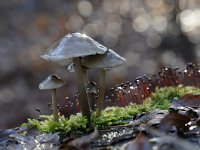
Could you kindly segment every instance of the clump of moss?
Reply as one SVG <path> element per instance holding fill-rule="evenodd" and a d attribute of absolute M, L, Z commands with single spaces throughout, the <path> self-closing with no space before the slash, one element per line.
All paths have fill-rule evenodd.
<path fill-rule="evenodd" d="M 168 109 L 171 104 L 173 99 L 178 98 L 180 98 L 187 94 L 200 94 L 200 89 L 195 87 L 189 86 L 184 87 L 182 85 L 175 87 L 171 87 L 157 88 L 155 92 L 153 93 L 151 97 L 147 98 L 148 99 L 144 100 L 151 103 L 150 106 L 152 109 L 159 108 L 165 110 L 163 109 Z"/>
<path fill-rule="evenodd" d="M 28 123 L 23 124 L 23 126 L 27 126 L 31 127 L 35 126 L 39 131 L 44 132 L 55 132 L 66 133 L 66 134 L 78 131 L 87 131 L 87 126 L 88 122 L 86 118 L 82 116 L 83 115 L 79 113 L 76 115 L 71 115 L 69 119 L 63 116 L 60 116 L 58 121 L 55 121 L 53 116 L 51 115 L 43 115 L 39 116 L 39 119 L 28 119 Z"/>
<path fill-rule="evenodd" d="M 185 87 L 181 86 L 176 86 L 178 87 L 172 87 L 156 88 L 155 92 L 140 105 L 133 104 L 133 103 L 126 107 L 108 107 L 102 111 L 99 116 L 96 111 L 92 115 L 92 121 L 93 125 L 97 127 L 99 129 L 104 129 L 108 128 L 113 125 L 127 124 L 126 123 L 133 117 L 130 117 L 143 112 L 148 112 L 155 109 L 159 108 L 160 109 L 168 109 L 171 104 L 172 100 L 175 98 L 179 98 L 187 94 L 200 94 L 200 88 L 193 87 L 189 86 Z M 76 115 L 71 115 L 69 119 L 64 117 L 65 116 L 60 116 L 58 122 L 53 119 L 53 116 L 49 116 L 45 115 L 40 116 L 40 120 L 34 119 L 28 119 L 28 123 L 25 125 L 32 126 L 36 126 L 39 131 L 46 132 L 59 132 L 70 133 L 78 131 L 83 131 L 81 132 L 87 131 L 87 126 L 88 122 L 86 118 L 84 117 L 79 113 Z"/>
<path fill-rule="evenodd" d="M 134 103 L 132 103 L 128 106 L 124 108 L 129 115 L 133 116 L 137 114 L 139 114 L 143 112 L 148 112 L 152 110 L 151 106 L 152 102 L 151 100 L 145 100 L 142 105 L 138 105 Z"/>
<path fill-rule="evenodd" d="M 92 115 L 92 121 L 95 126 L 99 129 L 103 129 L 108 128 L 113 125 L 127 124 L 126 123 L 128 122 L 124 120 L 132 119 L 131 118 L 131 117 L 127 112 L 125 108 L 119 107 L 108 107 L 102 111 L 101 112 L 99 116 L 95 111 Z"/>
<path fill-rule="evenodd" d="M 129 115 L 134 115 L 139 114 L 143 112 L 148 112 L 155 109 L 163 109 L 161 110 L 169 109 L 169 108 L 171 104 L 173 99 L 178 98 L 180 98 L 187 94 L 200 94 L 200 88 L 198 88 L 190 86 L 182 87 L 184 86 L 180 85 L 176 87 L 170 87 L 156 88 L 155 92 L 151 94 L 153 95 L 152 96 L 148 98 L 144 101 L 142 105 L 130 104 L 130 105 L 126 107 L 126 110 Z"/>

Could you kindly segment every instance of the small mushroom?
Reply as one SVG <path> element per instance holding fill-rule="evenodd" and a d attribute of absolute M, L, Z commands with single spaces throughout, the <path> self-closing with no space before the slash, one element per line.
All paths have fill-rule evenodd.
<path fill-rule="evenodd" d="M 112 50 L 109 49 L 105 54 L 101 55 L 89 56 L 85 57 L 82 65 L 88 68 L 100 68 L 99 85 L 99 91 L 98 96 L 97 107 L 99 110 L 100 111 L 102 110 L 104 106 L 104 102 L 105 86 L 105 77 L 106 71 L 111 70 L 109 69 L 115 68 L 121 65 L 125 60 L 125 59 L 118 54 Z"/>
<path fill-rule="evenodd" d="M 82 69 L 83 77 L 86 89 L 87 99 L 90 111 L 90 112 L 94 111 L 92 104 L 94 103 L 92 99 L 92 97 L 93 93 L 87 92 L 87 87 L 88 89 L 87 85 L 88 87 L 89 81 L 87 71 L 88 68 L 83 66 L 82 65 Z M 68 71 L 72 73 L 76 72 L 75 71 L 75 64 L 73 63 L 71 63 L 67 68 Z M 94 83 L 96 84 L 95 81 Z"/>
<path fill-rule="evenodd" d="M 86 93 L 88 98 L 88 102 L 90 110 L 92 113 L 94 110 L 94 101 L 93 97 L 95 93 L 96 95 L 97 91 L 97 86 L 95 82 L 94 81 L 90 81 L 89 83 L 89 81 L 87 73 L 87 69 L 90 69 L 84 66 L 82 66 L 83 70 L 82 69 L 83 74 L 86 87 Z M 75 71 L 75 66 L 72 62 L 67 68 L 69 72 L 74 73 Z"/>
<path fill-rule="evenodd" d="M 97 92 L 97 86 L 95 82 L 93 81 L 90 82 L 89 81 L 86 87 L 86 91 L 88 98 L 89 107 L 92 113 L 93 110 L 94 112 L 94 94 L 98 93 Z"/>
<path fill-rule="evenodd" d="M 58 121 L 58 115 L 57 106 L 56 93 L 56 89 L 62 87 L 64 85 L 64 81 L 57 76 L 55 75 L 51 75 L 49 76 L 39 84 L 39 89 L 42 90 L 51 90 L 52 102 L 53 111 L 53 115 L 55 120 Z"/>
<path fill-rule="evenodd" d="M 53 61 L 65 66 L 69 64 L 70 60 L 74 63 L 75 67 L 75 71 L 77 75 L 77 80 L 79 96 L 78 98 L 79 100 L 80 106 L 83 116 L 86 116 L 90 121 L 90 115 L 89 106 L 87 101 L 87 97 L 85 87 L 83 71 L 81 63 L 81 59 L 86 56 L 100 54 L 104 54 L 107 50 L 107 48 L 94 40 L 86 35 L 85 34 L 77 33 L 70 33 L 72 34 L 68 34 L 62 38 L 57 42 L 50 47 L 41 57 L 47 60 Z"/>

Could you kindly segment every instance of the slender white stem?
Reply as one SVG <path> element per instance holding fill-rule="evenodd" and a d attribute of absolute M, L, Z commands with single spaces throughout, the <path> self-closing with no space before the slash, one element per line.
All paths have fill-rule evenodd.
<path fill-rule="evenodd" d="M 90 112 L 88 102 L 86 91 L 84 79 L 83 75 L 82 68 L 80 61 L 80 58 L 75 58 L 74 57 L 73 62 L 75 65 L 75 71 L 77 75 L 78 92 L 79 94 L 78 98 L 79 100 L 80 108 L 84 117 L 85 115 L 90 122 Z"/>
<path fill-rule="evenodd" d="M 94 100 L 92 96 L 92 93 L 88 93 L 86 92 L 88 100 L 88 101 L 90 112 L 94 111 Z M 88 76 L 87 69 L 86 68 L 82 68 L 83 75 L 85 84 L 85 87 L 87 87 L 89 81 Z"/>
<path fill-rule="evenodd" d="M 105 98 L 104 100 L 105 88 L 105 77 L 106 71 L 104 69 L 100 69 L 99 84 L 99 89 L 98 96 L 97 107 L 99 110 L 100 111 L 104 108 L 104 104 Z"/>
<path fill-rule="evenodd" d="M 57 104 L 56 93 L 56 89 L 53 89 L 51 90 L 52 102 L 53 114 L 55 122 L 56 121 L 58 121 L 58 117 Z"/>

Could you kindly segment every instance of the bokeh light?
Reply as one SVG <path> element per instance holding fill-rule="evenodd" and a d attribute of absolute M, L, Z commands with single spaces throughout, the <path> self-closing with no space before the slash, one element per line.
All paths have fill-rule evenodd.
<path fill-rule="evenodd" d="M 93 12 L 93 7 L 91 3 L 89 2 L 91 1 L 84 1 L 86 0 L 78 2 L 78 6 L 77 4 L 78 10 L 81 16 L 85 17 L 89 17 Z"/>

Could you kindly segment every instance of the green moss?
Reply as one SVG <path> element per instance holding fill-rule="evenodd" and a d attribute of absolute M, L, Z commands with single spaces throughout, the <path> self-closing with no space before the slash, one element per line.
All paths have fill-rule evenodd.
<path fill-rule="evenodd" d="M 93 123 L 97 128 L 102 129 L 108 128 L 113 125 L 120 124 L 124 124 L 128 122 L 124 120 L 126 120 L 131 118 L 131 117 L 127 112 L 125 109 L 126 108 L 114 107 L 107 107 L 107 108 L 103 110 L 100 114 L 101 115 L 97 115 L 97 112 L 94 112 L 92 115 L 92 121 Z"/>
<path fill-rule="evenodd" d="M 200 90 L 199 88 L 191 87 L 187 86 L 189 87 L 177 86 L 179 87 L 173 87 L 157 88 L 155 92 L 156 93 L 152 93 L 152 96 L 148 98 L 144 101 L 142 105 L 138 105 L 134 103 L 131 103 L 129 106 L 120 108 L 120 107 L 111 107 L 104 109 L 100 115 L 101 116 L 97 116 L 95 112 L 93 115 L 93 121 L 95 126 L 101 129 L 108 127 L 112 126 L 110 125 L 122 124 L 127 123 L 123 121 L 126 120 L 130 118 L 130 116 L 135 116 L 133 115 L 139 114 L 143 112 L 149 112 L 155 109 L 167 109 L 170 107 L 171 103 L 174 98 L 179 98 L 189 93 L 194 94 L 200 94 Z"/>
<path fill-rule="evenodd" d="M 178 87 L 173 87 L 157 88 L 155 92 L 154 93 L 153 92 L 151 97 L 147 98 L 142 105 L 130 104 L 129 106 L 125 107 L 108 107 L 101 112 L 98 116 L 96 111 L 92 114 L 92 118 L 91 120 L 94 126 L 95 126 L 99 129 L 104 129 L 108 128 L 113 125 L 127 124 L 128 120 L 132 118 L 131 116 L 142 113 L 143 112 L 148 112 L 157 108 L 162 109 L 168 109 L 171 104 L 172 100 L 175 98 L 179 98 L 187 94 L 200 94 L 200 89 L 198 88 L 193 87 L 189 86 L 185 87 L 181 86 L 176 86 Z M 39 120 L 33 119 L 28 119 L 28 123 L 22 125 L 31 126 L 36 126 L 39 131 L 44 132 L 51 132 L 70 133 L 78 131 L 84 132 L 87 131 L 87 126 L 88 122 L 86 118 L 84 117 L 79 113 L 76 115 L 71 115 L 69 119 L 64 117 L 65 116 L 59 116 L 59 122 L 54 121 L 53 116 L 42 115 Z"/>
<path fill-rule="evenodd" d="M 49 115 L 41 115 L 38 120 L 36 119 L 28 119 L 28 123 L 22 125 L 25 126 L 30 126 L 28 127 L 36 126 L 37 129 L 42 132 L 55 132 L 66 133 L 66 134 L 78 131 L 83 131 L 83 132 L 87 130 L 87 126 L 88 122 L 86 118 L 84 117 L 79 113 L 76 115 L 71 115 L 69 119 L 64 117 L 65 116 L 59 116 L 59 122 L 55 121 L 52 115 L 48 116 Z"/>
<path fill-rule="evenodd" d="M 64 131 L 68 133 L 72 132 L 71 131 L 75 132 L 73 131 L 83 131 L 83 132 L 87 130 L 87 126 L 88 122 L 86 118 L 87 117 L 83 117 L 82 114 L 78 113 L 77 115 L 71 115 L 69 119 L 70 120 L 68 120 L 64 123 L 63 124 L 64 129 L 65 129 Z"/>
<path fill-rule="evenodd" d="M 157 88 L 155 92 L 153 93 L 151 97 L 148 98 L 144 101 L 148 101 L 150 104 L 150 108 L 154 109 L 157 108 L 164 109 L 168 109 L 171 104 L 171 103 L 173 99 L 182 97 L 187 94 L 200 94 L 200 89 L 195 87 L 189 86 L 184 87 L 180 85 L 180 86 L 175 87 L 171 87 Z"/>
<path fill-rule="evenodd" d="M 145 100 L 143 104 L 142 105 L 138 105 L 134 103 L 131 103 L 129 106 L 125 107 L 125 111 L 130 115 L 133 116 L 137 114 L 139 114 L 143 112 L 147 112 L 152 110 L 151 105 L 152 104 L 151 100 Z"/>

